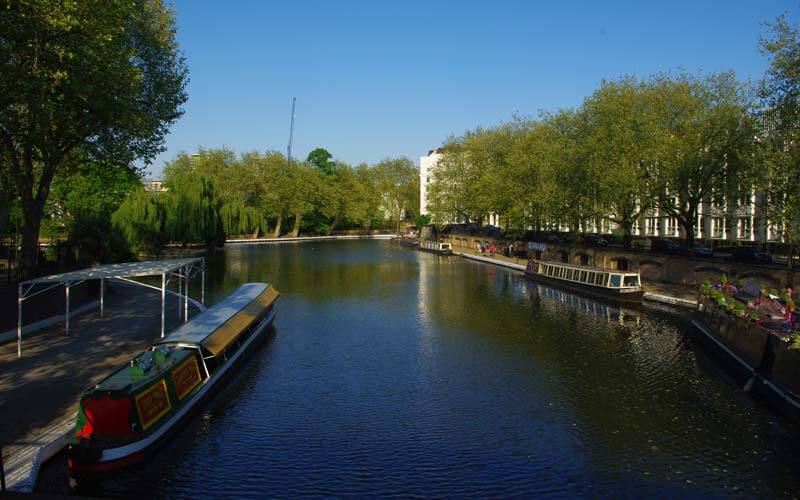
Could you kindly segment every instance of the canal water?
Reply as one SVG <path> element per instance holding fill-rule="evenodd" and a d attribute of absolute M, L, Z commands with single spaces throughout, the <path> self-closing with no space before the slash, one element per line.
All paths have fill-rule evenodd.
<path fill-rule="evenodd" d="M 279 313 L 273 333 L 241 372 L 147 464 L 101 484 L 81 486 L 80 494 L 147 497 L 464 496 L 796 496 L 800 491 L 800 429 L 752 397 L 686 334 L 685 317 L 665 309 L 624 310 L 530 283 L 519 273 L 454 257 L 448 258 L 406 249 L 384 241 L 339 241 L 230 247 L 210 261 L 209 298 L 217 301 L 243 282 L 268 280 L 280 290 Z M 67 480 L 62 456 L 46 466 L 37 490 L 65 492 Z"/>

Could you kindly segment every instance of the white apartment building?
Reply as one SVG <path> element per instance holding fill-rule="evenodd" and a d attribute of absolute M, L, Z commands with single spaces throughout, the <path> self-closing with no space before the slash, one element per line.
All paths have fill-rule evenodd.
<path fill-rule="evenodd" d="M 420 157 L 420 214 L 428 214 L 427 203 L 427 199 L 428 185 L 431 181 L 431 171 L 436 165 L 442 156 L 437 149 L 429 150 L 428 155 Z"/>
<path fill-rule="evenodd" d="M 156 179 L 149 179 L 144 181 L 144 187 L 146 191 L 151 192 L 166 192 L 167 188 L 163 186 L 163 181 Z"/>

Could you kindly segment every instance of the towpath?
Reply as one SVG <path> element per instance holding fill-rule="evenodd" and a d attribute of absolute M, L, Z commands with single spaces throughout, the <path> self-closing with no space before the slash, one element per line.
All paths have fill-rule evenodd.
<path fill-rule="evenodd" d="M 125 284 L 109 283 L 103 319 L 97 309 L 72 318 L 69 337 L 65 335 L 63 322 L 23 337 L 23 356 L 17 359 L 16 342 L 0 343 L 0 444 L 2 448 L 7 486 L 11 491 L 31 491 L 39 462 L 47 459 L 45 455 L 59 451 L 63 444 L 64 436 L 73 427 L 79 394 L 148 346 L 160 336 L 160 292 Z M 168 332 L 183 322 L 178 317 L 178 298 L 168 293 L 166 315 Z M 190 307 L 190 316 L 197 311 Z"/>

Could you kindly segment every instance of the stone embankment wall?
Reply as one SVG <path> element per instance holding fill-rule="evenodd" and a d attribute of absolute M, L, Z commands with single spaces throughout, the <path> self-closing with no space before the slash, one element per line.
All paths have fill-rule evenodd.
<path fill-rule="evenodd" d="M 705 279 L 716 280 L 724 272 L 733 283 L 741 279 L 762 282 L 779 289 L 787 285 L 798 285 L 799 276 L 790 276 L 785 267 L 757 265 L 727 261 L 722 258 L 693 258 L 655 254 L 648 251 L 625 250 L 617 247 L 575 247 L 559 244 L 544 244 L 544 251 L 527 251 L 528 257 L 549 261 L 566 262 L 580 265 L 604 268 L 638 271 L 645 282 L 655 282 L 695 286 L 699 286 Z M 495 244 L 500 252 L 509 245 L 486 236 L 443 235 L 443 241 L 451 243 L 455 251 L 475 250 L 477 243 L 485 245 Z M 521 243 L 515 247 L 521 252 L 524 248 Z"/>

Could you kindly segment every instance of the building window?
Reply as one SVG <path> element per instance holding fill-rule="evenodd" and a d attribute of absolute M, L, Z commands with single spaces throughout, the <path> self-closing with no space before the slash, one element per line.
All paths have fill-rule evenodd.
<path fill-rule="evenodd" d="M 770 223 L 769 226 L 768 235 L 768 239 L 772 241 L 782 241 L 783 237 L 782 228 L 781 224 L 777 223 Z"/>
<path fill-rule="evenodd" d="M 752 197 L 751 192 L 747 191 L 746 191 L 741 194 L 740 195 L 738 201 L 738 206 L 741 207 L 749 207 L 752 203 Z"/>
<path fill-rule="evenodd" d="M 656 235 L 658 230 L 658 219 L 655 217 L 650 217 L 645 219 L 645 234 L 651 236 Z"/>
<path fill-rule="evenodd" d="M 711 223 L 712 221 L 712 238 L 723 238 L 724 230 L 724 217 L 713 217 Z"/>
<path fill-rule="evenodd" d="M 678 234 L 678 222 L 677 218 L 673 217 L 667 219 L 667 234 L 670 236 L 677 236 Z"/>
<path fill-rule="evenodd" d="M 752 239 L 752 219 L 749 217 L 740 217 L 738 220 L 738 238 L 748 240 Z"/>

